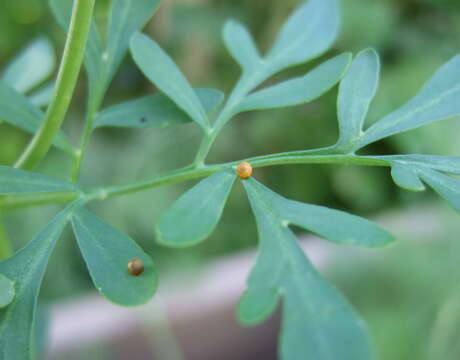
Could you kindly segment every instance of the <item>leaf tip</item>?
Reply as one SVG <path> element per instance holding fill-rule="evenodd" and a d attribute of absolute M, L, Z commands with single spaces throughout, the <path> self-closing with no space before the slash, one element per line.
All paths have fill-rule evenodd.
<path fill-rule="evenodd" d="M 243 295 L 237 307 L 237 319 L 240 324 L 244 326 L 254 326 L 262 323 L 274 312 L 278 304 L 278 296 L 276 290 L 263 290 L 259 293 L 249 288 Z"/>
<path fill-rule="evenodd" d="M 380 247 L 387 247 L 395 245 L 397 242 L 397 238 L 392 234 L 388 232 L 384 231 L 384 236 L 383 234 L 382 239 Z"/>

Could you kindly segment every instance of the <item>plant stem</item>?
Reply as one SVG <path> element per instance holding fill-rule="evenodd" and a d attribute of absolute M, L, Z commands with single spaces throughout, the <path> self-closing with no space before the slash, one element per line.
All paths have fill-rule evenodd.
<path fill-rule="evenodd" d="M 142 180 L 129 184 L 114 186 L 98 189 L 92 192 L 92 196 L 96 199 L 102 200 L 108 198 L 137 192 L 153 188 L 191 180 L 208 176 L 228 166 L 225 165 L 215 165 L 213 166 L 207 166 L 199 168 L 189 167 L 180 169 L 158 176 Z"/>
<path fill-rule="evenodd" d="M 86 201 L 103 200 L 113 197 L 140 192 L 146 190 L 158 187 L 205 177 L 225 169 L 235 167 L 242 161 L 249 162 L 255 168 L 293 164 L 333 164 L 367 166 L 391 166 L 391 162 L 378 157 L 334 154 L 330 154 L 332 147 L 327 147 L 313 150 L 274 154 L 249 158 L 237 161 L 199 167 L 191 166 L 175 170 L 168 173 L 131 183 L 94 189 L 86 192 L 84 196 Z M 52 203 L 67 203 L 73 201 L 83 194 L 76 192 L 64 192 L 62 193 L 40 194 L 17 196 L 7 196 L 0 198 L 0 207 L 6 210 L 15 209 L 35 205 L 42 205 Z"/>
<path fill-rule="evenodd" d="M 93 192 L 91 196 L 95 199 L 103 199 L 137 192 L 152 188 L 176 183 L 186 181 L 211 175 L 224 169 L 234 167 L 242 161 L 235 161 L 221 164 L 205 166 L 197 168 L 191 167 L 181 169 L 162 175 L 129 184 L 122 185 L 103 188 Z M 295 164 L 333 164 L 352 165 L 375 166 L 390 166 L 389 162 L 378 158 L 350 155 L 313 155 L 313 150 L 307 156 L 305 152 L 278 154 L 250 158 L 243 160 L 250 163 L 255 168 L 280 165 Z M 314 151 L 326 151 L 327 148 Z"/>
<path fill-rule="evenodd" d="M 60 192 L 58 193 L 43 193 L 27 195 L 5 196 L 0 197 L 0 208 L 4 211 L 8 210 L 9 211 L 28 207 L 35 206 L 50 204 L 65 204 L 73 201 L 82 195 L 77 192 Z"/>
<path fill-rule="evenodd" d="M 44 121 L 21 156 L 16 163 L 15 167 L 32 170 L 45 157 L 51 146 L 54 138 L 61 126 L 69 107 L 74 91 L 82 63 L 91 22 L 95 0 L 75 0 L 73 8 L 71 21 L 64 51 L 52 100 L 48 110 Z"/>
<path fill-rule="evenodd" d="M 232 92 L 216 120 L 211 132 L 205 135 L 201 143 L 193 164 L 196 167 L 202 167 L 209 152 L 212 146 L 220 132 L 230 119 L 237 114 L 237 109 L 244 97 L 264 79 L 267 75 L 263 69 L 259 69 L 258 71 L 251 74 L 243 73 Z"/>
<path fill-rule="evenodd" d="M 210 133 L 205 135 L 202 140 L 194 161 L 193 163 L 195 168 L 196 167 L 200 167 L 204 166 L 204 162 L 218 134 L 214 129 Z"/>
<path fill-rule="evenodd" d="M 102 95 L 97 95 L 95 100 L 90 100 L 88 107 L 85 121 L 85 125 L 80 143 L 79 149 L 76 152 L 75 158 L 71 172 L 70 179 L 73 182 L 77 182 L 79 175 L 82 163 L 86 153 L 87 146 L 93 131 L 93 123 L 102 101 Z M 99 93 L 103 95 L 103 92 Z"/>

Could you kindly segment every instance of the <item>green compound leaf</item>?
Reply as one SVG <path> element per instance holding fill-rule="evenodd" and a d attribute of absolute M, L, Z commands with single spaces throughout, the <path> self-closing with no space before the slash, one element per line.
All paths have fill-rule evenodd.
<path fill-rule="evenodd" d="M 363 125 L 371 102 L 375 95 L 378 87 L 380 68 L 380 63 L 378 55 L 373 49 L 366 49 L 358 54 L 354 60 L 349 70 L 343 79 L 340 84 L 338 99 L 338 115 L 340 134 L 339 140 L 337 146 L 346 149 L 351 149 L 356 141 L 361 137 Z"/>
<path fill-rule="evenodd" d="M 72 224 L 79 246 L 87 265 L 94 284 L 101 294 L 111 301 L 124 306 L 134 306 L 144 304 L 151 299 L 157 289 L 158 281 L 157 273 L 152 260 L 131 238 L 120 232 L 85 209 L 80 209 L 72 216 Z M 128 271 L 128 263 L 134 259 L 140 259 L 144 265 L 144 272 L 138 276 L 131 275 Z"/>
<path fill-rule="evenodd" d="M 345 53 L 325 62 L 306 74 L 305 76 L 289 80 L 251 94 L 242 101 L 239 110 L 242 111 L 265 109 L 298 105 L 312 101 L 319 97 L 325 93 L 338 83 L 345 73 L 351 61 L 351 54 Z"/>
<path fill-rule="evenodd" d="M 413 129 L 432 122 L 449 118 L 460 115 L 460 74 L 460 55 L 457 55 L 447 63 L 440 68 L 416 96 L 399 109 L 389 114 L 369 128 L 365 133 L 361 140 L 357 145 L 357 149 L 363 147 L 369 144 L 391 135 Z"/>
<path fill-rule="evenodd" d="M 337 0 L 309 0 L 299 7 L 285 23 L 271 50 L 261 59 L 249 33 L 243 26 L 233 22 L 228 23 L 224 30 L 224 40 L 232 55 L 240 64 L 243 68 L 242 76 L 233 90 L 222 112 L 215 122 L 214 127 L 220 129 L 237 114 L 242 111 L 294 105 L 310 101 L 329 89 L 330 82 L 334 82 L 335 73 L 331 73 L 331 79 L 321 79 L 321 85 L 326 88 L 312 89 L 308 86 L 315 80 L 315 76 L 320 77 L 320 73 L 311 74 L 303 78 L 295 79 L 278 85 L 273 88 L 265 89 L 254 94 L 247 95 L 271 76 L 288 67 L 303 63 L 316 58 L 329 49 L 337 36 L 339 27 L 339 9 Z M 269 103 L 267 97 L 274 101 L 273 107 Z M 287 92 L 292 97 L 286 96 Z"/>
<path fill-rule="evenodd" d="M 5 166 L 0 166 L 0 194 L 4 195 L 9 194 L 23 194 L 32 193 L 55 192 L 73 192 L 81 190 L 78 185 L 43 175 L 14 168 Z"/>
<path fill-rule="evenodd" d="M 10 304 L 13 300 L 15 296 L 15 293 L 14 282 L 8 278 L 1 274 L 0 275 L 0 309 L 4 308 Z"/>
<path fill-rule="evenodd" d="M 283 214 L 279 213 L 280 201 L 286 201 L 289 208 L 291 202 L 278 196 L 253 179 L 244 182 L 256 218 L 260 241 L 260 252 L 255 266 L 248 280 L 248 288 L 242 299 L 238 309 L 238 316 L 242 323 L 250 325 L 261 322 L 275 309 L 278 297 L 283 296 L 283 314 L 280 353 L 282 360 L 314 359 L 371 360 L 374 356 L 366 324 L 337 290 L 319 275 L 305 256 L 294 235 L 285 222 Z M 335 222 L 331 220 L 327 223 L 332 226 Z M 342 235 L 347 236 L 346 228 Z"/>
<path fill-rule="evenodd" d="M 103 127 L 107 126 L 118 127 L 141 128 L 150 127 L 165 127 L 187 123 L 192 121 L 183 110 L 178 107 L 175 103 L 162 93 L 146 96 L 138 99 L 114 105 L 105 109 L 99 114 L 94 123 L 94 127 Z M 224 98 L 224 94 L 218 90 L 202 88 L 195 90 L 207 114 L 213 111 L 221 105 Z"/>
<path fill-rule="evenodd" d="M 17 91 L 21 93 L 25 93 L 40 84 L 50 76 L 54 70 L 56 65 L 56 59 L 53 47 L 50 41 L 46 38 L 42 37 L 37 39 L 27 46 L 7 67 L 3 77 L 3 81 Z"/>
<path fill-rule="evenodd" d="M 15 300 L 8 306 L 0 311 L 0 358 L 11 360 L 35 360 L 35 314 L 37 298 L 45 270 L 50 256 L 64 228 L 69 220 L 71 212 L 75 205 L 72 205 L 59 214 L 28 244 L 12 257 L 0 264 L 0 272 L 15 282 L 16 294 Z"/>
<path fill-rule="evenodd" d="M 429 168 L 420 166 L 417 169 L 419 175 L 422 180 L 426 183 L 450 204 L 456 211 L 460 213 L 460 181 L 457 180 Z"/>
<path fill-rule="evenodd" d="M 39 128 L 44 118 L 44 113 L 34 106 L 28 98 L 18 92 L 2 81 L 0 79 L 0 120 L 19 128 L 29 133 L 34 134 Z M 73 147 L 62 132 L 59 132 L 54 142 L 54 145 L 65 152 L 72 153 Z"/>
<path fill-rule="evenodd" d="M 389 156 L 373 157 L 390 162 L 392 165 L 392 176 L 396 184 L 408 190 L 415 191 L 421 191 L 426 189 L 421 181 L 426 183 L 442 197 L 450 203 L 457 212 L 460 212 L 460 181 L 446 175 L 441 172 L 457 175 L 460 175 L 460 157 L 450 157 L 426 155 L 398 155 L 394 156 Z"/>
<path fill-rule="evenodd" d="M 227 48 L 231 55 L 246 73 L 252 71 L 261 65 L 262 60 L 252 37 L 250 33 L 246 27 L 240 23 L 234 20 L 230 20 L 225 23 L 223 33 L 224 41 Z"/>
<path fill-rule="evenodd" d="M 209 128 L 209 122 L 205 111 L 198 97 L 184 76 L 172 60 L 161 48 L 157 43 L 141 33 L 136 33 L 131 40 L 131 50 L 134 60 L 145 76 L 173 101 L 193 119 L 197 123 L 205 130 Z"/>
<path fill-rule="evenodd" d="M 300 64 L 319 56 L 330 48 L 338 35 L 340 21 L 338 0 L 309 0 L 302 5 L 295 11 L 284 25 L 272 48 L 265 59 L 270 65 L 274 72 L 281 70 L 281 69 Z"/>
<path fill-rule="evenodd" d="M 396 162 L 394 162 L 392 166 L 391 174 L 394 181 L 397 185 L 404 189 L 411 191 L 425 191 L 425 186 L 421 181 L 417 173 L 417 169 L 407 165 Z"/>
<path fill-rule="evenodd" d="M 158 241 L 160 244 L 172 247 L 184 247 L 194 245 L 204 240 L 212 233 L 221 217 L 225 205 L 236 178 L 235 172 L 228 170 L 223 170 L 203 180 L 189 190 L 176 201 L 162 216 L 157 227 Z"/>

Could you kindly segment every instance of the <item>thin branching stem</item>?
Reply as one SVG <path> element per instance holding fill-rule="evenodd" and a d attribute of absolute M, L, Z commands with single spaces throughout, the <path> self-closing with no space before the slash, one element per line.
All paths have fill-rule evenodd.
<path fill-rule="evenodd" d="M 237 166 L 242 161 L 238 161 L 220 164 L 204 166 L 199 168 L 190 167 L 181 169 L 167 174 L 125 185 L 114 186 L 101 189 L 95 192 L 103 199 L 137 192 L 152 188 L 195 179 L 211 175 L 219 171 Z M 271 166 L 294 164 L 335 164 L 350 165 L 373 166 L 391 166 L 388 161 L 370 157 L 350 155 L 311 155 L 312 151 L 308 156 L 304 152 L 294 153 L 278 154 L 250 158 L 242 160 L 250 163 L 255 168 Z"/>
<path fill-rule="evenodd" d="M 79 147 L 76 153 L 71 172 L 70 176 L 70 180 L 77 183 L 80 172 L 83 160 L 86 154 L 87 148 L 89 142 L 94 129 L 93 126 L 94 121 L 101 104 L 103 96 L 101 95 L 105 92 L 100 92 L 94 100 L 90 100 L 87 110 L 85 120 L 85 124 L 83 132 L 81 138 Z"/>
<path fill-rule="evenodd" d="M 192 180 L 209 176 L 222 170 L 235 167 L 242 161 L 249 162 L 255 168 L 295 164 L 334 164 L 364 166 L 391 166 L 391 162 L 377 157 L 336 154 L 330 154 L 334 147 L 328 147 L 317 149 L 304 151 L 281 153 L 249 158 L 237 161 L 199 167 L 191 166 L 175 170 L 164 174 L 141 180 L 132 183 L 99 188 L 88 191 L 84 194 L 76 192 L 72 192 L 17 196 L 7 196 L 0 198 L 0 208 L 7 210 L 37 205 L 41 205 L 53 203 L 68 203 L 82 196 L 88 201 L 99 200 L 135 193 L 158 187 Z"/>

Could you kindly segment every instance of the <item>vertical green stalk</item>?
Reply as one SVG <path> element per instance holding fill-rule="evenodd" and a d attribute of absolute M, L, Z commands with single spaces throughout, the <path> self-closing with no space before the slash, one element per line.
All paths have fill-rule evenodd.
<path fill-rule="evenodd" d="M 70 176 L 70 180 L 74 182 L 78 180 L 79 175 L 83 159 L 86 153 L 87 146 L 93 131 L 93 124 L 98 110 L 101 105 L 103 96 L 105 89 L 104 91 L 100 91 L 89 100 L 86 114 L 84 130 L 81 139 L 79 148 L 76 152 Z"/>
<path fill-rule="evenodd" d="M 195 167 L 202 167 L 205 165 L 204 162 L 216 138 L 218 134 L 218 133 L 214 128 L 210 133 L 205 135 L 202 140 L 194 160 L 193 165 Z"/>
<path fill-rule="evenodd" d="M 85 49 L 90 27 L 94 6 L 95 0 L 75 0 L 72 12 L 72 17 L 64 51 L 52 100 L 43 123 L 33 138 L 16 163 L 15 167 L 26 169 L 30 170 L 37 166 L 41 160 L 45 157 L 51 146 L 54 138 L 61 126 L 69 107 L 74 91 L 83 60 Z"/>
<path fill-rule="evenodd" d="M 204 135 L 199 148 L 195 157 L 193 164 L 196 167 L 204 167 L 204 162 L 210 150 L 216 139 L 223 127 L 230 119 L 233 115 L 233 112 L 235 108 L 239 103 L 245 92 L 250 91 L 243 88 L 244 82 L 241 78 L 236 86 L 218 117 L 210 133 Z"/>

